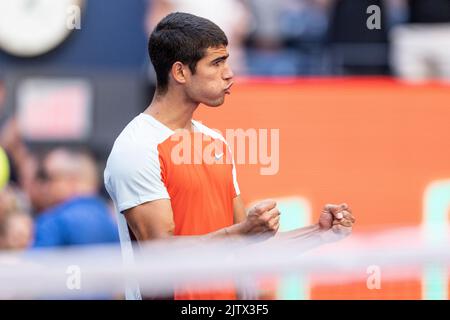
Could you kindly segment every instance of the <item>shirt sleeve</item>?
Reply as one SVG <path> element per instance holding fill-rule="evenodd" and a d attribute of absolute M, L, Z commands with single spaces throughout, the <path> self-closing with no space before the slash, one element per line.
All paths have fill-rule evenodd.
<path fill-rule="evenodd" d="M 160 199 L 170 199 L 168 192 L 162 179 L 160 161 L 157 146 L 151 147 L 139 147 L 135 145 L 126 145 L 119 148 L 113 149 L 109 158 L 107 164 L 104 174 L 105 186 L 120 213 L 121 212 L 144 203 Z"/>

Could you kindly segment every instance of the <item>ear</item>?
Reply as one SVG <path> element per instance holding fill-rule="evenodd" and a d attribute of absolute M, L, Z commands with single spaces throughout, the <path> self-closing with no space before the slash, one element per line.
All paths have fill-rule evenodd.
<path fill-rule="evenodd" d="M 177 83 L 182 84 L 186 83 L 186 79 L 187 73 L 186 66 L 182 63 L 178 61 L 172 65 L 171 72 L 173 78 Z"/>

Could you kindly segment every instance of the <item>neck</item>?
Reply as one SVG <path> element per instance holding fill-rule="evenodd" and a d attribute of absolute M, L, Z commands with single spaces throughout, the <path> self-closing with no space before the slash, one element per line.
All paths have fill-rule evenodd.
<path fill-rule="evenodd" d="M 191 101 L 182 95 L 169 90 L 169 91 L 162 95 L 156 92 L 151 103 L 143 113 L 149 114 L 169 128 L 173 130 L 182 129 L 192 130 L 192 125 L 191 121 L 194 113 L 199 104 Z"/>

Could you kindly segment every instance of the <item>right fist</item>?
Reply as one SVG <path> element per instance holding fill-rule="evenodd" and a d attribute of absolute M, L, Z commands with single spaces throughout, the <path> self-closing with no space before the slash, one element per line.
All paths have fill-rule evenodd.
<path fill-rule="evenodd" d="M 280 218 L 280 212 L 276 206 L 276 202 L 272 200 L 265 200 L 258 203 L 249 210 L 247 217 L 243 224 L 243 233 L 247 235 L 258 235 L 271 236 L 275 235 L 279 228 Z"/>

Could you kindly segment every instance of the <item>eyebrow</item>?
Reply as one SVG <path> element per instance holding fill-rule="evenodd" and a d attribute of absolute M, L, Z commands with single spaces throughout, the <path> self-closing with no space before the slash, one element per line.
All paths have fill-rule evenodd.
<path fill-rule="evenodd" d="M 225 60 L 229 57 L 229 54 L 226 54 L 226 55 L 218 57 L 219 58 L 216 58 L 210 62 L 213 64 L 220 61 Z"/>

